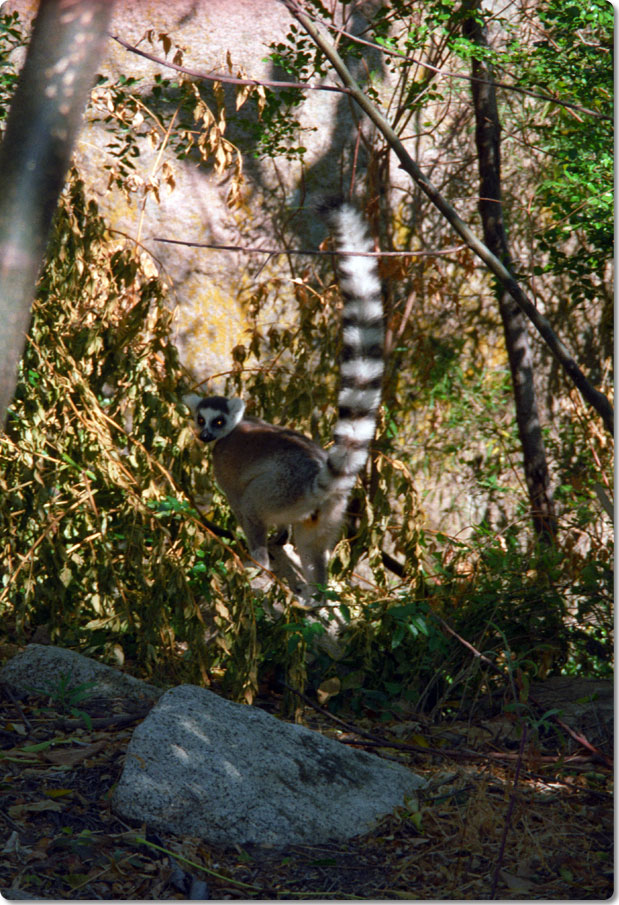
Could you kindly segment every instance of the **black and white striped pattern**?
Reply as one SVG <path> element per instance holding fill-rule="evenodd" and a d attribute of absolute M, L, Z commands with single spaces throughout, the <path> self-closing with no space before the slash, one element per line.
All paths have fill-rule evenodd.
<path fill-rule="evenodd" d="M 348 494 L 367 459 L 369 446 L 374 436 L 381 395 L 383 371 L 383 307 L 380 281 L 375 257 L 361 256 L 354 252 L 372 252 L 373 248 L 364 220 L 356 208 L 348 204 L 340 204 L 329 212 L 328 219 L 334 232 L 338 257 L 339 282 L 344 304 L 342 315 L 342 349 L 340 365 L 340 386 L 338 398 L 338 418 L 334 432 L 334 443 L 328 452 L 326 465 L 319 477 L 319 484 L 332 492 Z"/>

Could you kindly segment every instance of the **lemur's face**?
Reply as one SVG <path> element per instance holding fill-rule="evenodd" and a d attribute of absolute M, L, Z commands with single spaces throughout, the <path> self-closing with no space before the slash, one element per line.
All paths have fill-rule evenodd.
<path fill-rule="evenodd" d="M 195 405 L 195 422 L 199 439 L 203 442 L 207 443 L 216 441 L 228 435 L 237 425 L 243 416 L 244 404 L 241 399 L 215 396 L 202 399 Z"/>

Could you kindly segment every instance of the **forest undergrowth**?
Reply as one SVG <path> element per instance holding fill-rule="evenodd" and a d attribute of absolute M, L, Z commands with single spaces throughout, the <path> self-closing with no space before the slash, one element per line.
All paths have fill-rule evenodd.
<path fill-rule="evenodd" d="M 108 793 L 118 774 L 130 723 L 61 708 L 59 691 L 20 703 L 7 691 L 1 710 L 11 797 L 6 817 L 28 851 L 20 872 L 2 878 L 75 898 L 183 897 L 195 876 L 206 877 L 213 898 L 362 897 L 488 897 L 605 898 L 612 886 L 611 741 L 603 734 L 593 743 L 561 719 L 560 707 L 541 707 L 532 689 L 541 679 L 611 680 L 613 667 L 612 439 L 546 350 L 535 347 L 533 358 L 557 533 L 541 539 L 533 523 L 495 286 L 414 185 L 402 183 L 384 140 L 358 127 L 350 180 L 383 250 L 404 252 L 382 260 L 389 352 L 382 411 L 370 463 L 351 500 L 346 529 L 333 554 L 328 600 L 341 625 L 337 655 L 323 642 L 325 631 L 281 580 L 259 593 L 245 565 L 246 545 L 194 433 L 182 396 L 198 382 L 181 364 L 173 340 L 171 292 L 141 234 L 145 204 L 175 190 L 175 168 L 199 164 L 226 181 L 231 218 L 244 216 L 247 199 L 245 160 L 306 162 L 302 92 L 206 84 L 177 70 L 168 77 L 99 79 L 88 115 L 109 129 L 108 186 L 135 206 L 137 231 L 133 239 L 110 228 L 76 166 L 62 194 L 6 430 L 0 437 L 0 642 L 3 660 L 33 640 L 67 647 L 163 686 L 192 682 L 307 724 L 348 744 L 402 760 L 431 780 L 418 810 L 396 812 L 369 836 L 322 852 L 293 848 L 276 862 L 248 850 L 218 850 L 198 840 L 142 837 L 111 814 Z M 515 258 L 538 302 L 604 392 L 612 392 L 612 201 L 605 186 L 613 167 L 608 121 L 610 24 L 601 2 L 568 5 L 551 0 L 517 22 L 499 20 L 500 50 L 479 47 L 462 30 L 464 11 L 447 2 L 386 4 L 372 21 L 372 52 L 385 52 L 376 70 L 362 66 L 365 47 L 342 31 L 338 47 L 359 75 L 370 102 L 382 103 L 403 137 L 413 131 L 420 160 L 432 140 L 444 193 L 474 223 L 478 203 L 469 83 L 438 80 L 451 66 L 466 74 L 472 59 L 489 64 L 521 91 L 502 95 L 504 205 Z M 329 254 L 300 259 L 289 195 L 276 185 L 268 202 L 288 271 L 276 277 L 254 264 L 241 302 L 247 327 L 232 351 L 224 389 L 252 401 L 252 414 L 293 425 L 328 444 L 335 415 L 339 296 Z M 299 81 L 325 75 L 327 63 L 296 25 L 269 53 L 275 70 Z M 26 42 L 17 15 L 0 16 L 0 127 L 16 86 L 12 53 Z M 183 51 L 166 35 L 147 34 L 144 44 L 182 68 Z M 161 151 L 157 171 L 141 170 L 140 147 Z M 49 770 L 60 765 L 72 769 L 73 783 L 60 786 Z M 564 94 L 568 83 L 571 108 L 547 100 Z"/>
<path fill-rule="evenodd" d="M 109 229 L 75 170 L 62 198 L 6 432 L 0 442 L 1 605 L 8 638 L 25 641 L 43 627 L 49 639 L 162 681 L 222 681 L 227 694 L 249 702 L 273 676 L 298 690 L 323 688 L 331 706 L 388 715 L 413 709 L 452 714 L 516 676 L 524 691 L 532 678 L 560 674 L 609 676 L 612 668 L 612 537 L 604 507 L 611 486 L 612 444 L 569 386 L 545 432 L 558 522 L 557 543 L 542 544 L 531 529 L 528 503 L 521 474 L 508 371 L 479 353 L 483 345 L 477 304 L 462 295 L 460 335 L 437 329 L 446 316 L 432 301 L 446 291 L 454 299 L 473 272 L 470 257 L 460 255 L 457 268 L 421 258 L 411 268 L 393 259 L 383 261 L 391 343 L 382 417 L 368 473 L 352 501 L 348 527 L 333 556 L 331 605 L 344 623 L 341 658 L 335 661 L 316 645 L 317 627 L 281 583 L 266 601 L 253 591 L 243 567 L 243 540 L 197 446 L 181 396 L 191 383 L 171 341 L 172 315 L 150 255 Z M 294 273 L 292 299 L 281 296 L 281 280 L 254 281 L 244 302 L 248 320 L 247 338 L 233 349 L 227 390 L 261 402 L 259 415 L 307 428 L 327 443 L 334 414 L 338 297 L 332 274 L 320 263 Z M 218 87 L 201 94 L 194 79 L 158 79 L 147 96 L 137 80 L 101 81 L 93 93 L 94 115 L 105 119 L 110 137 L 109 179 L 130 197 L 135 194 L 140 136 L 172 146 L 180 164 L 193 154 L 231 175 L 229 203 L 234 210 L 244 193 L 241 158 L 231 139 L 226 95 Z M 264 152 L 304 156 L 293 140 L 297 96 L 276 108 L 269 90 L 241 88 L 235 106 L 254 104 Z M 590 306 L 595 298 L 592 277 L 606 239 L 578 214 L 592 253 L 575 261 L 551 255 L 545 278 L 571 281 L 577 297 Z M 434 528 L 426 510 L 435 508 L 441 470 L 451 486 L 461 487 L 444 511 L 467 500 L 473 520 L 456 534 Z M 289 47 L 275 47 L 272 57 L 299 77 L 310 64 L 306 41 L 293 29 Z M 3 17 L 4 60 L 22 38 L 16 16 Z M 157 197 L 163 180 L 175 183 L 170 163 L 142 186 L 140 198 Z M 173 115 L 175 125 L 153 138 L 155 116 Z M 8 64 L 1 82 L 5 106 L 15 85 Z M 433 12 L 422 30 L 410 31 L 408 41 L 426 42 Z M 395 286 L 419 301 L 419 312 L 393 295 Z M 284 304 L 286 319 L 267 321 L 264 314 Z M 486 331 L 499 327 L 489 307 L 484 312 Z M 374 24 L 377 32 L 396 25 L 379 17 Z M 400 207 L 398 230 L 411 238 Z M 537 65 L 553 67 L 540 51 Z M 273 621 L 272 603 L 284 614 Z M 544 125 L 545 141 L 556 134 Z M 521 50 L 511 48 L 512 66 Z"/>

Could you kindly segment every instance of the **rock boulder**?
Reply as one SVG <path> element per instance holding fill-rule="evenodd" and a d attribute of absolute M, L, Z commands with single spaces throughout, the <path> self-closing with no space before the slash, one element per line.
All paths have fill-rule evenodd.
<path fill-rule="evenodd" d="M 218 844 L 253 843 L 275 845 L 321 843 L 367 833 L 381 817 L 403 803 L 425 782 L 406 767 L 346 746 L 307 728 L 282 721 L 254 707 L 232 703 L 199 686 L 179 686 L 166 693 L 134 733 L 128 749 L 124 770 L 113 797 L 113 808 L 125 818 L 147 822 L 149 828 L 197 836 Z"/>

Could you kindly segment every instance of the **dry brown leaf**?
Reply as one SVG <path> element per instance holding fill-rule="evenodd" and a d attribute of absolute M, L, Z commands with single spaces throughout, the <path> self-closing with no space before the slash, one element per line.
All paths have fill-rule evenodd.
<path fill-rule="evenodd" d="M 339 677 L 333 677 L 323 681 L 316 692 L 319 703 L 322 705 L 326 704 L 330 698 L 338 694 L 341 689 L 341 683 Z"/>
<path fill-rule="evenodd" d="M 34 813 L 48 811 L 54 811 L 59 812 L 63 810 L 62 805 L 55 801 L 46 800 L 37 802 L 25 803 L 9 807 L 8 812 L 9 816 L 14 820 L 19 819 L 30 813 Z"/>
<path fill-rule="evenodd" d="M 85 759 L 97 753 L 107 746 L 109 743 L 103 740 L 85 747 L 76 748 L 65 750 L 49 751 L 42 754 L 42 758 L 51 763 L 58 765 L 73 766 L 80 763 Z"/>

